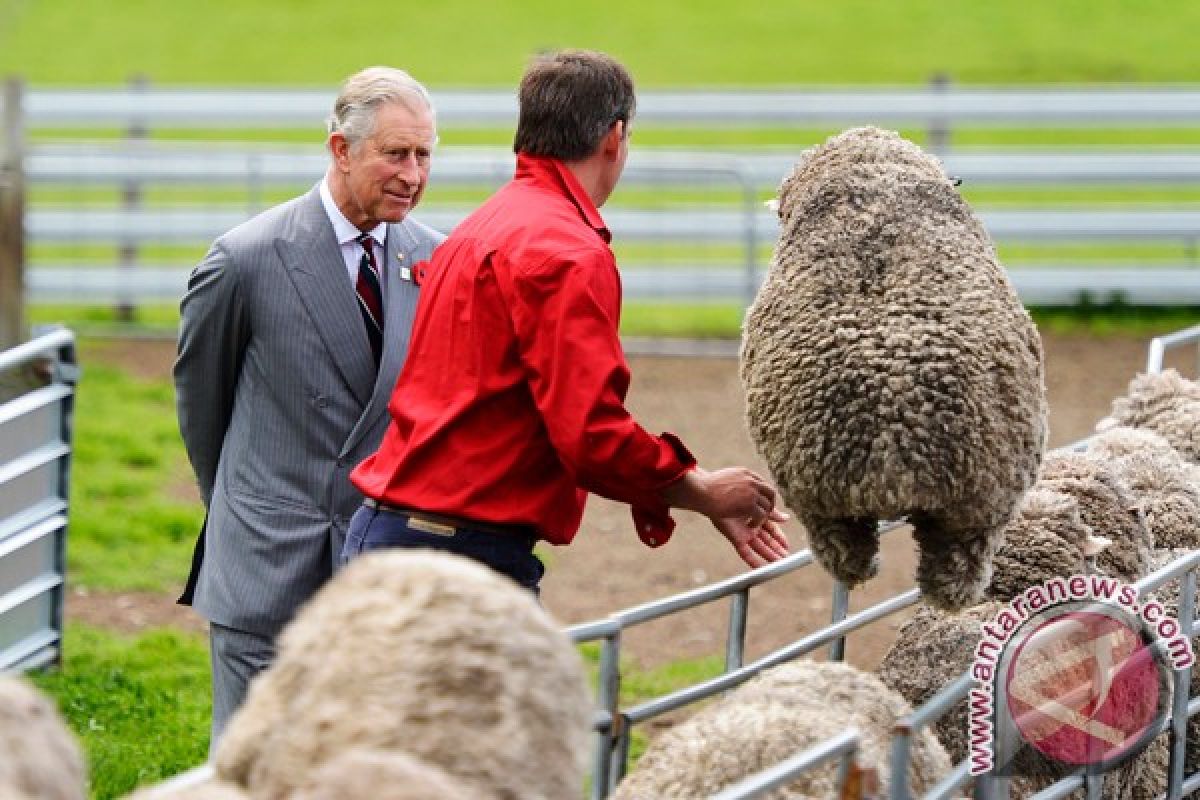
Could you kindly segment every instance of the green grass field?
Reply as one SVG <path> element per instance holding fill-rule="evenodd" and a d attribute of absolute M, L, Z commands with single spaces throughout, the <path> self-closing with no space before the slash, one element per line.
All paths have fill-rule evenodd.
<path fill-rule="evenodd" d="M 1116 82 L 1172 82 L 1200 80 L 1193 33 L 1200 24 L 1200 5 L 1176 0 L 1076 0 L 993 2 L 982 0 L 866 0 L 771 2 L 752 0 L 732 6 L 720 0 L 580 0 L 570 3 L 534 0 L 499 4 L 473 0 L 401 5 L 374 0 L 346 4 L 306 0 L 211 0 L 167 5 L 159 0 L 72 0 L 68 2 L 5 1 L 0 7 L 0 73 L 20 72 L 36 83 L 80 84 L 119 83 L 138 71 L 161 83 L 330 85 L 367 63 L 392 63 L 406 68 L 431 87 L 513 85 L 530 53 L 563 46 L 601 48 L 626 61 L 643 86 L 744 85 L 834 83 L 918 83 L 941 71 L 964 83 Z"/>

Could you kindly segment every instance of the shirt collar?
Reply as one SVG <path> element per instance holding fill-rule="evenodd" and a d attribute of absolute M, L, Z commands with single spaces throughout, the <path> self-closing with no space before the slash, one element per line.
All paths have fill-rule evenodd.
<path fill-rule="evenodd" d="M 323 207 L 332 224 L 338 244 L 356 243 L 357 238 L 361 235 L 361 231 L 347 219 L 341 211 L 332 197 L 327 178 L 323 178 L 320 184 L 319 192 Z M 387 230 L 387 222 L 382 222 L 368 232 L 377 244 L 382 247 L 385 243 Z"/>
<path fill-rule="evenodd" d="M 518 153 L 515 176 L 517 180 L 526 179 L 541 184 L 551 184 L 562 190 L 578 209 L 585 222 L 598 233 L 606 243 L 611 243 L 611 233 L 603 219 L 585 190 L 563 161 L 549 157 Z"/>

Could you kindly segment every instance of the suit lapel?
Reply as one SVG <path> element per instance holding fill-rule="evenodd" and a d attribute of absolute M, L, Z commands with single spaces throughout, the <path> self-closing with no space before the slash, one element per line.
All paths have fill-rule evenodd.
<path fill-rule="evenodd" d="M 385 251 L 385 310 L 384 343 L 380 367 L 372 396 L 362 417 L 348 438 L 344 448 L 347 452 L 353 449 L 365 433 L 372 429 L 386 410 L 397 378 L 406 358 L 419 289 L 409 276 L 419 254 L 419 244 L 406 223 L 389 225 Z"/>
<path fill-rule="evenodd" d="M 308 314 L 332 359 L 356 398 L 366 407 L 370 398 L 375 377 L 375 369 L 366 332 L 333 230 L 321 202 L 318 190 L 314 188 L 301 202 L 295 220 L 295 232 L 276 241 L 276 248 Z"/>

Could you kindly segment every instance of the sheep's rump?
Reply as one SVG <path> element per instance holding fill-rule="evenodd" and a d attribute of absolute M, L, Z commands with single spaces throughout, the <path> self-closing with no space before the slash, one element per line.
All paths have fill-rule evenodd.
<path fill-rule="evenodd" d="M 915 512 L 963 516 L 965 525 L 998 525 L 1034 479 L 1044 444 L 1046 426 L 1041 344 L 1035 328 L 1005 276 L 987 234 L 935 159 L 892 132 L 855 128 L 804 154 L 780 192 L 781 236 L 768 276 L 746 317 L 741 362 L 750 432 L 791 506 L 820 516 L 889 518 Z"/>

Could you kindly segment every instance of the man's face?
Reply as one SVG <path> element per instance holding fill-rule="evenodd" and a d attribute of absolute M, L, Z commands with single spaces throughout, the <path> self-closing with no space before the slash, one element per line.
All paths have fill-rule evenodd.
<path fill-rule="evenodd" d="M 338 205 L 347 219 L 361 230 L 369 230 L 382 222 L 399 222 L 418 204 L 427 183 L 435 134 L 432 117 L 426 108 L 415 111 L 399 103 L 387 103 L 377 109 L 373 134 L 351 146 L 340 134 L 331 134 L 330 142 L 337 177 L 331 183 L 331 190 Z"/>

